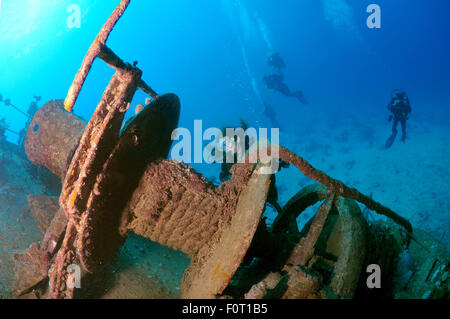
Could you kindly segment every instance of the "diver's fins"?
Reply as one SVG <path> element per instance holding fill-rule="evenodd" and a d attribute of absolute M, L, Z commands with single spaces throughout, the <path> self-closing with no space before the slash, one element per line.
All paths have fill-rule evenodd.
<path fill-rule="evenodd" d="M 296 93 L 295 91 L 295 96 L 300 102 L 301 103 L 306 105 L 309 104 L 308 101 L 304 95 L 301 91 L 297 91 Z"/>
<path fill-rule="evenodd" d="M 392 134 L 388 139 L 386 142 L 386 148 L 390 148 L 393 144 L 395 140 L 396 136 L 396 134 Z"/>

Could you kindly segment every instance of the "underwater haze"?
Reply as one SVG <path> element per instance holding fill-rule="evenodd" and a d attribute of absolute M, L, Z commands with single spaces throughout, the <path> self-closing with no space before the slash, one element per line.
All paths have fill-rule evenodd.
<path fill-rule="evenodd" d="M 280 125 L 294 132 L 303 119 L 309 116 L 332 114 L 385 116 L 391 92 L 398 87 L 409 94 L 416 116 L 434 116 L 438 118 L 448 118 L 450 99 L 450 50 L 448 13 L 450 2 L 445 0 L 428 1 L 418 0 L 377 1 L 382 10 L 381 29 L 370 29 L 365 25 L 369 14 L 365 12 L 371 1 L 308 0 L 266 1 L 202 0 L 190 2 L 180 0 L 160 1 L 142 1 L 136 0 L 111 34 L 109 45 L 126 61 L 138 61 L 146 79 L 155 90 L 162 92 L 176 92 L 183 102 L 181 125 L 192 125 L 192 120 L 201 116 L 208 126 L 228 125 L 241 115 L 252 124 L 265 124 L 261 115 L 262 101 L 267 101 L 277 108 Z M 0 87 L 3 95 L 25 110 L 34 94 L 42 95 L 44 101 L 64 97 L 86 52 L 99 29 L 117 4 L 113 1 L 75 1 L 81 7 L 81 27 L 70 29 L 66 23 L 71 13 L 66 10 L 74 1 L 40 0 L 2 0 L 0 12 Z M 274 52 L 280 52 L 287 65 L 285 75 L 286 81 L 291 87 L 300 88 L 308 97 L 310 104 L 306 107 L 297 105 L 296 101 L 268 91 L 261 79 L 271 71 L 266 62 L 268 55 Z M 102 95 L 102 89 L 107 83 L 113 71 L 101 63 L 96 63 L 78 102 L 77 113 L 88 119 Z M 25 121 L 21 115 L 3 107 L 0 116 L 6 117 L 12 129 L 19 130 Z M 143 99 L 137 94 L 136 103 Z"/>
<path fill-rule="evenodd" d="M 446 0 L 179 0 L 133 0 L 108 39 L 108 46 L 125 61 L 136 64 L 143 72 L 142 78 L 158 93 L 174 93 L 180 98 L 181 108 L 179 126 L 194 131 L 194 120 L 202 120 L 204 130 L 210 127 L 238 127 L 242 118 L 251 128 L 280 128 L 279 143 L 306 159 L 315 167 L 372 197 L 427 232 L 446 248 L 450 248 L 450 66 L 450 1 Z M 0 0 L 0 93 L 3 100 L 10 99 L 12 107 L 0 101 L 0 118 L 7 124 L 6 142 L 18 145 L 18 133 L 29 123 L 25 114 L 34 96 L 41 96 L 39 107 L 50 100 L 65 98 L 84 57 L 99 31 L 119 2 L 106 0 Z M 74 113 L 89 121 L 115 71 L 97 58 L 74 108 Z M 386 148 L 386 140 L 391 136 L 393 120 L 388 105 L 395 95 L 396 90 L 405 91 L 412 109 L 406 122 L 406 136 L 403 142 L 401 123 L 395 141 Z M 281 207 L 303 187 L 312 182 L 291 166 L 277 173 L 278 200 Z M 219 184 L 220 164 L 188 163 L 215 184 Z M 16 248 L 6 247 L 4 256 L 27 248 L 39 235 L 34 226 L 16 232 L 33 234 Z M 367 7 L 375 3 L 381 10 L 379 27 L 369 28 Z M 283 74 L 283 83 L 291 92 L 270 88 L 264 77 L 278 73 Z M 133 117 L 136 105 L 143 104 L 147 96 L 141 91 L 137 91 L 125 118 Z M 267 62 L 277 52 L 286 66 L 278 70 Z M 296 220 L 301 228 L 317 209 L 317 205 Z M 269 226 L 276 217 L 276 209 L 269 204 L 265 213 Z M 0 290 L 9 290 L 14 285 L 0 274 Z M 41 186 L 25 182 L 32 192 L 45 192 Z M 0 235 L 10 239 L 17 235 L 5 235 L 10 229 L 0 227 Z M 79 26 L 72 20 L 77 9 L 81 9 Z M 2 218 L 0 207 L 0 224 L 13 223 L 16 219 Z M 168 283 L 172 290 L 170 297 L 177 296 L 176 284 Z M 272 113 L 267 111 L 267 105 L 271 105 Z M 370 212 L 371 219 L 379 218 Z"/>

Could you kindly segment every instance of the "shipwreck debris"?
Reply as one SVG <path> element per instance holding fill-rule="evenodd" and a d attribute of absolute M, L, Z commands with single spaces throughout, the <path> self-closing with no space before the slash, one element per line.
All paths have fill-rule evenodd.
<path fill-rule="evenodd" d="M 57 213 L 59 209 L 59 202 L 57 197 L 46 197 L 34 195 L 29 195 L 27 199 L 32 213 L 35 220 L 40 231 L 41 231 L 44 235 Z"/>
<path fill-rule="evenodd" d="M 47 167 L 51 172 L 62 179 L 65 175 L 79 141 L 87 123 L 80 118 L 71 113 L 64 111 L 62 100 L 54 100 L 48 102 L 38 110 L 28 128 L 25 141 L 25 150 L 28 157 L 35 165 Z"/>
<path fill-rule="evenodd" d="M 232 179 L 216 186 L 185 164 L 166 159 L 171 145 L 171 133 L 178 125 L 180 102 L 175 94 L 158 95 L 142 79 L 142 70 L 121 60 L 106 44 L 107 37 L 131 1 L 122 0 L 102 29 L 86 55 L 64 102 L 52 101 L 36 114 L 28 130 L 26 142 L 27 154 L 33 163 L 46 166 L 63 180 L 59 209 L 46 231 L 41 249 L 34 244 L 23 256 L 19 256 L 18 295 L 41 289 L 43 281 L 49 283 L 48 291 L 41 291 L 38 296 L 53 298 L 74 298 L 74 289 L 67 285 L 68 267 L 73 264 L 81 265 L 84 272 L 97 273 L 109 264 L 131 231 L 167 246 L 182 250 L 193 259 L 181 283 L 182 298 L 251 297 L 352 297 L 355 291 L 365 254 L 366 223 L 354 199 L 403 225 L 410 232 L 412 228 L 408 221 L 370 198 L 317 170 L 303 159 L 282 147 L 278 158 L 299 168 L 302 173 L 321 184 L 302 191 L 283 210 L 269 230 L 261 217 L 265 207 L 271 176 L 260 171 L 267 164 L 239 163 L 231 167 Z M 98 56 L 116 70 L 88 124 L 70 114 L 93 62 Z M 138 87 L 155 99 L 122 128 L 124 116 Z M 304 208 L 321 200 L 325 200 L 317 214 L 302 232 L 298 231 L 295 219 Z M 32 271 L 21 271 L 25 265 L 32 264 Z"/>

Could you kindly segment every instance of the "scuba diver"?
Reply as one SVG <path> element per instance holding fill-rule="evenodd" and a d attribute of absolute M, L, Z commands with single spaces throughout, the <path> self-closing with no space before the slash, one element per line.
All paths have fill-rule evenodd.
<path fill-rule="evenodd" d="M 222 131 L 224 138 L 223 137 L 224 149 L 223 156 L 221 166 L 220 179 L 221 183 L 230 179 L 232 175 L 230 172 L 231 168 L 234 164 L 238 162 L 238 152 L 237 147 L 239 144 L 238 136 L 234 136 L 234 138 L 226 136 L 226 128 L 223 128 Z M 244 151 L 246 152 L 252 145 L 254 141 L 250 141 L 250 138 L 247 136 L 245 136 L 245 142 Z M 242 119 L 240 119 L 240 126 L 245 132 L 249 127 L 247 123 Z M 233 162 L 227 162 L 227 154 L 232 154 L 233 158 Z"/>
<path fill-rule="evenodd" d="M 300 103 L 305 104 L 309 104 L 303 93 L 299 91 L 292 92 L 289 88 L 284 82 L 283 70 L 286 66 L 285 62 L 284 62 L 279 53 L 274 53 L 269 56 L 267 61 L 268 65 L 272 67 L 276 72 L 276 73 L 269 75 L 264 77 L 263 80 L 268 89 L 278 92 L 288 97 L 295 97 Z"/>
<path fill-rule="evenodd" d="M 239 143 L 238 137 L 235 135 L 233 140 L 231 137 L 226 137 L 226 129 L 223 129 L 225 145 L 225 150 L 223 153 L 223 160 L 221 165 L 220 180 L 222 182 L 230 180 L 232 175 L 230 171 L 233 165 L 238 162 L 237 153 L 237 146 Z M 274 207 L 278 213 L 282 213 L 282 209 L 278 202 L 278 192 L 276 186 L 276 181 L 275 174 L 271 174 L 271 182 L 267 198 L 267 203 Z M 245 136 L 245 152 L 247 152 L 253 144 L 253 143 L 257 141 L 252 140 L 247 136 Z M 288 168 L 291 164 L 284 162 L 280 158 L 278 172 L 282 168 Z M 244 120 L 240 119 L 241 127 L 245 132 L 248 129 L 248 125 Z M 232 163 L 227 162 L 226 157 L 230 152 L 233 154 L 234 158 Z"/>
<path fill-rule="evenodd" d="M 280 74 L 282 74 L 282 71 L 286 66 L 283 59 L 282 59 L 280 54 L 278 53 L 273 53 L 273 54 L 269 56 L 267 61 L 268 65 L 274 68 Z"/>
<path fill-rule="evenodd" d="M 306 105 L 308 102 L 304 95 L 301 91 L 298 91 L 292 92 L 289 88 L 284 82 L 284 78 L 283 75 L 279 74 L 273 74 L 262 78 L 265 83 L 268 89 L 271 90 L 278 92 L 288 97 L 294 97 L 301 103 Z"/>
<path fill-rule="evenodd" d="M 411 112 L 411 108 L 409 100 L 405 92 L 399 90 L 395 90 L 391 101 L 388 106 L 389 111 L 390 111 L 394 114 L 389 117 L 389 122 L 393 121 L 392 130 L 392 134 L 386 142 L 386 147 L 390 148 L 394 142 L 397 134 L 397 128 L 399 121 L 402 128 L 402 134 L 401 141 L 405 143 L 406 137 L 406 121 L 408 120 L 408 116 Z"/>

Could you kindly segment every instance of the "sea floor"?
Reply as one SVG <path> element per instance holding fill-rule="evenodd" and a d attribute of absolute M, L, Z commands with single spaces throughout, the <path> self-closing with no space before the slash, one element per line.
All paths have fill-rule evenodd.
<path fill-rule="evenodd" d="M 22 252 L 27 249 L 31 243 L 42 239 L 42 235 L 39 230 L 30 211 L 27 199 L 28 194 L 44 194 L 45 190 L 44 186 L 33 175 L 28 161 L 13 150 L 0 147 L 0 297 L 8 297 L 7 292 L 13 287 L 14 281 L 14 261 L 13 254 Z"/>
<path fill-rule="evenodd" d="M 312 137 L 307 138 L 297 137 L 287 134 L 281 137 L 280 145 L 284 139 L 287 145 L 296 153 L 306 159 L 315 167 L 325 172 L 332 177 L 338 179 L 375 199 L 410 221 L 414 227 L 430 232 L 434 238 L 450 250 L 450 126 L 420 123 L 413 120 L 408 123 L 408 137 L 404 143 L 400 141 L 400 131 L 393 146 L 389 149 L 384 147 L 385 140 L 390 136 L 391 128 L 389 123 L 368 129 L 364 127 L 351 130 L 347 126 L 333 127 L 328 130 L 316 131 Z M 285 204 L 299 188 L 310 183 L 294 167 L 278 172 L 277 181 L 281 205 Z M 370 217 L 378 218 L 373 211 Z"/>
<path fill-rule="evenodd" d="M 408 138 L 404 144 L 397 140 L 390 149 L 385 149 L 384 143 L 390 133 L 389 122 L 375 127 L 359 126 L 355 129 L 349 129 L 352 125 L 332 125 L 325 127 L 300 127 L 297 134 L 281 131 L 280 143 L 306 159 L 315 167 L 372 197 L 412 222 L 413 227 L 425 230 L 449 249 L 450 245 L 450 235 L 448 231 L 450 224 L 450 126 L 419 122 L 410 120 Z M 87 292 L 83 297 L 126 298 L 175 298 L 179 296 L 179 283 L 190 260 L 183 254 L 161 246 L 133 234 L 128 239 L 116 261 L 107 270 L 96 290 Z M 46 189 L 31 173 L 26 160 L 17 154 L 0 147 L 0 297 L 7 298 L 14 283 L 14 254 L 24 251 L 32 242 L 41 240 L 42 236 L 29 210 L 26 198 L 28 194 L 45 195 Z M 313 182 L 292 167 L 281 171 L 276 175 L 279 200 L 282 207 L 299 189 Z M 201 171 L 208 178 L 218 175 L 220 165 L 202 166 Z M 316 210 L 314 206 L 298 219 L 300 225 L 304 224 Z M 266 214 L 269 224 L 275 216 L 273 209 L 267 208 Z M 371 218 L 377 218 L 375 213 L 371 213 Z"/>

